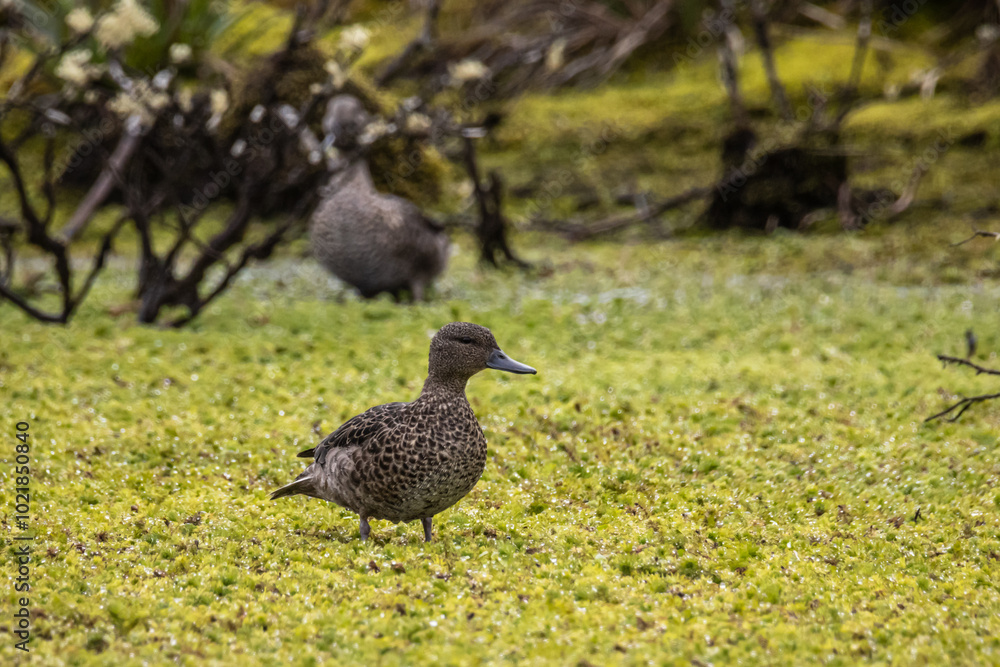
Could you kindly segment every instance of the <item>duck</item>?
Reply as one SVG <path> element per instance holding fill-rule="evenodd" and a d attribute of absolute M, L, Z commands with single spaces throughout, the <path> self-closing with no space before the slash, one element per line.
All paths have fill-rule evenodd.
<path fill-rule="evenodd" d="M 372 141 L 367 130 L 373 120 L 357 97 L 338 94 L 329 101 L 323 120 L 326 142 L 343 155 L 336 161 L 333 171 L 310 222 L 310 239 L 314 255 L 323 266 L 341 280 L 354 287 L 363 298 L 372 298 L 386 292 L 399 302 L 406 296 L 415 301 L 424 301 L 431 284 L 446 268 L 451 246 L 450 241 L 442 226 L 424 214 L 416 204 L 399 196 L 382 193 L 375 188 L 363 148 Z"/>
<path fill-rule="evenodd" d="M 361 540 L 369 539 L 371 519 L 387 520 L 395 523 L 421 521 L 426 542 L 432 541 L 432 517 L 456 504 L 474 488 L 485 469 L 488 443 L 465 394 L 467 382 L 474 375 L 488 368 L 518 374 L 536 374 L 536 369 L 515 360 L 503 353 L 490 329 L 472 322 L 451 322 L 437 331 L 430 342 L 428 374 L 418 397 L 411 402 L 394 402 L 373 407 L 345 422 L 314 447 L 297 454 L 314 461 L 293 481 L 272 492 L 271 500 L 300 494 L 334 503 L 358 514 Z"/>

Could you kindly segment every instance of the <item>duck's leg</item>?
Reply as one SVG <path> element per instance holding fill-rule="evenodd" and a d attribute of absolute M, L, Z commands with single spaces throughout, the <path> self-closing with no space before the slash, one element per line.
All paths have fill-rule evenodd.
<path fill-rule="evenodd" d="M 370 526 L 366 517 L 364 516 L 360 516 L 360 534 L 363 541 L 369 537 L 370 531 Z"/>
<path fill-rule="evenodd" d="M 424 530 L 425 542 L 430 542 L 432 534 L 432 517 L 421 518 L 421 522 Z"/>
<path fill-rule="evenodd" d="M 419 280 L 412 280 L 410 286 L 411 301 L 415 303 L 425 301 L 425 287 L 423 281 Z"/>

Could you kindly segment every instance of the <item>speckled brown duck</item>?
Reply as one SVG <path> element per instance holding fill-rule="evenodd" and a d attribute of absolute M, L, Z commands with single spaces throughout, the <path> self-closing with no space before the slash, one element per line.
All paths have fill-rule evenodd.
<path fill-rule="evenodd" d="M 341 94 L 330 101 L 323 123 L 327 136 L 344 155 L 345 166 L 332 176 L 325 193 L 311 220 L 310 233 L 314 253 L 320 262 L 337 277 L 356 288 L 363 297 L 371 298 L 385 291 L 399 300 L 405 293 L 415 300 L 423 300 L 427 288 L 446 266 L 451 244 L 442 227 L 424 215 L 414 203 L 400 197 L 379 192 L 374 187 L 367 163 L 360 149 L 365 129 L 371 119 L 357 98 Z"/>
<path fill-rule="evenodd" d="M 430 542 L 433 516 L 455 504 L 473 489 L 486 465 L 487 442 L 465 395 L 466 382 L 475 374 L 488 368 L 521 374 L 536 374 L 536 370 L 504 355 L 489 329 L 475 324 L 456 322 L 439 329 L 430 345 L 428 376 L 419 397 L 411 403 L 399 402 L 376 406 L 346 422 L 315 447 L 300 453 L 299 457 L 314 457 L 314 462 L 293 482 L 272 492 L 271 499 L 300 494 L 333 502 L 360 515 L 360 535 L 366 540 L 370 531 L 369 519 L 384 519 L 395 522 L 422 521 L 425 539 Z"/>

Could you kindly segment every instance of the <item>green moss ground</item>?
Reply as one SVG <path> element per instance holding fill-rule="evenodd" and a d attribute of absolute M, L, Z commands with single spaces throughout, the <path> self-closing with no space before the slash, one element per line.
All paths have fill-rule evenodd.
<path fill-rule="evenodd" d="M 402 308 L 385 301 L 364 304 L 330 286 L 315 265 L 285 258 L 249 275 L 187 332 L 161 331 L 110 318 L 103 309 L 125 295 L 112 272 L 68 328 L 42 327 L 5 308 L 1 366 L 7 436 L 17 420 L 29 420 L 33 436 L 34 642 L 29 664 L 223 663 L 238 658 L 246 664 L 478 664 L 490 656 L 518 664 L 856 663 L 995 663 L 1000 649 L 1000 497 L 996 457 L 997 407 L 979 407 L 955 424 L 921 424 L 958 392 L 986 391 L 996 383 L 937 365 L 932 352 L 959 352 L 966 327 L 978 330 L 984 355 L 995 356 L 997 282 L 982 270 L 998 260 L 991 245 L 946 249 L 958 287 L 914 271 L 905 242 L 913 234 L 931 246 L 940 226 L 849 236 L 724 237 L 640 246 L 560 246 L 544 239 L 518 238 L 532 259 L 550 262 L 548 278 L 479 272 L 462 251 L 431 305 Z M 415 397 L 424 375 L 429 332 L 453 318 L 487 323 L 510 355 L 539 367 L 538 377 L 482 373 L 468 390 L 491 445 L 485 476 L 470 496 L 437 519 L 435 543 L 421 543 L 419 526 L 375 522 L 371 543 L 359 542 L 355 517 L 318 500 L 269 501 L 266 494 L 302 469 L 296 453 L 348 417 L 373 404 Z M 802 258 L 854 256 L 856 265 L 804 267 Z M 3 468 L 5 493 L 12 487 L 10 468 Z"/>

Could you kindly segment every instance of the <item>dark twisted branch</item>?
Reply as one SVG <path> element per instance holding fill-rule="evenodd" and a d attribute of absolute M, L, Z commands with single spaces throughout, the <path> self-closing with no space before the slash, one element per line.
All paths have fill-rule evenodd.
<path fill-rule="evenodd" d="M 751 14 L 756 40 L 760 49 L 764 67 L 774 100 L 783 119 L 787 121 L 793 120 L 792 110 L 784 87 L 777 74 L 769 32 L 769 26 L 766 6 L 763 0 L 754 0 L 751 4 Z"/>
<path fill-rule="evenodd" d="M 165 325 L 172 328 L 182 327 L 194 319 L 201 311 L 207 305 L 228 288 L 231 281 L 251 260 L 262 260 L 267 259 L 284 239 L 286 235 L 297 223 L 301 222 L 305 207 L 301 206 L 280 225 L 265 238 L 258 242 L 245 247 L 237 261 L 233 264 L 227 264 L 227 270 L 223 277 L 209 294 L 199 300 L 198 307 L 185 315 L 169 322 Z"/>
<path fill-rule="evenodd" d="M 0 284 L 0 296 L 8 300 L 31 317 L 42 322 L 55 323 L 66 323 L 62 313 L 51 313 L 43 311 L 33 306 L 26 300 L 3 284 Z"/>
<path fill-rule="evenodd" d="M 851 110 L 857 98 L 863 67 L 871 37 L 872 25 L 873 0 L 861 0 L 861 14 L 858 26 L 855 51 L 847 84 L 842 93 L 841 99 L 842 105 L 836 123 L 840 124 Z"/>
<path fill-rule="evenodd" d="M 404 72 L 406 68 L 411 66 L 415 58 L 431 50 L 437 39 L 437 19 L 440 9 L 440 0 L 431 0 L 428 7 L 424 25 L 419 35 L 405 47 L 403 51 L 386 67 L 376 80 L 378 86 L 383 87 L 389 84 Z"/>
<path fill-rule="evenodd" d="M 15 260 L 14 239 L 19 227 L 15 221 L 5 218 L 0 218 L 0 246 L 3 250 L 4 263 L 0 275 L 0 285 L 7 286 L 14 273 Z"/>
<path fill-rule="evenodd" d="M 142 303 L 139 314 L 139 322 L 154 323 L 163 307 L 181 304 L 189 309 L 190 320 L 198 313 L 203 305 L 198 289 L 208 270 L 222 258 L 227 250 L 242 240 L 249 224 L 252 211 L 250 196 L 251 188 L 246 188 L 223 229 L 209 240 L 186 274 L 180 278 L 175 277 L 175 265 L 182 245 L 180 241 L 162 258 L 154 254 L 148 216 L 132 207 L 132 215 L 140 232 L 143 270 L 140 280 L 139 293 Z"/>
<path fill-rule="evenodd" d="M 0 294 L 34 318 L 44 321 L 62 323 L 66 322 L 72 310 L 72 278 L 66 246 L 49 235 L 47 229 L 47 220 L 37 212 L 30 199 L 17 156 L 12 152 L 4 141 L 0 137 L 0 161 L 5 164 L 13 180 L 28 241 L 53 258 L 59 282 L 62 299 L 62 307 L 60 313 L 46 313 L 32 306 L 25 300 L 3 285 Z"/>
<path fill-rule="evenodd" d="M 491 172 L 489 183 L 484 185 L 481 179 L 473 137 L 463 134 L 463 159 L 465 167 L 473 184 L 474 194 L 478 207 L 480 220 L 476 228 L 476 233 L 480 246 L 480 260 L 495 267 L 499 265 L 499 256 L 521 268 L 528 268 L 529 264 L 518 258 L 510 247 L 506 234 L 506 222 L 502 214 L 502 181 L 497 171 Z"/>
<path fill-rule="evenodd" d="M 114 238 L 120 230 L 124 221 L 120 219 L 104 237 L 91 269 L 78 293 L 74 296 L 68 246 L 67 242 L 48 233 L 55 212 L 57 199 L 53 170 L 55 162 L 55 131 L 50 119 L 52 114 L 66 116 L 57 110 L 39 107 L 30 102 L 22 102 L 21 95 L 31 90 L 31 85 L 50 60 L 57 59 L 88 37 L 88 33 L 70 39 L 55 47 L 41 49 L 28 71 L 14 83 L 0 106 L 0 119 L 11 109 L 20 106 L 30 109 L 35 115 L 11 145 L 0 139 L 0 162 L 4 163 L 13 180 L 19 204 L 21 221 L 8 236 L 13 236 L 19 226 L 24 231 L 27 242 L 37 247 L 52 258 L 55 266 L 61 298 L 60 312 L 47 312 L 35 306 L 15 291 L 11 284 L 15 254 L 12 243 L 6 247 L 6 274 L 0 284 L 0 296 L 37 320 L 52 323 L 66 323 L 89 292 L 99 273 L 103 268 Z M 45 200 L 45 210 L 42 214 L 32 202 L 25 183 L 17 153 L 23 144 L 40 129 L 44 139 L 41 192 Z"/>
<path fill-rule="evenodd" d="M 118 233 L 128 219 L 126 216 L 121 216 L 112 227 L 112 229 L 104 235 L 98 254 L 95 257 L 90 270 L 84 281 L 83 285 L 73 300 L 66 319 L 68 320 L 87 296 L 98 275 L 104 268 L 107 256 L 113 248 L 113 242 Z"/>
<path fill-rule="evenodd" d="M 268 230 L 255 243 L 248 239 L 250 224 L 265 201 L 297 189 L 308 188 L 318 172 L 299 165 L 301 143 L 308 135 L 307 121 L 318 104 L 332 93 L 328 86 L 313 94 L 292 122 L 276 97 L 265 101 L 265 109 L 283 121 L 267 139 L 251 140 L 254 148 L 241 158 L 219 140 L 208 125 L 207 101 L 183 110 L 175 99 L 162 107 L 148 109 L 152 119 L 142 129 L 130 118 L 111 156 L 102 150 L 98 176 L 58 235 L 52 232 L 58 183 L 55 179 L 55 134 L 51 124 L 72 125 L 71 117 L 58 107 L 33 97 L 28 85 L 43 70 L 42 65 L 67 50 L 65 45 L 56 49 L 47 48 L 10 96 L 0 102 L 0 120 L 7 110 L 20 106 L 33 114 L 25 129 L 0 136 L 0 168 L 8 170 L 21 215 L 10 221 L 0 219 L 0 299 L 6 299 L 33 318 L 46 322 L 67 323 L 103 271 L 118 234 L 128 224 L 134 225 L 139 245 L 137 295 L 141 301 L 138 320 L 147 324 L 163 320 L 164 307 L 179 306 L 188 310 L 166 324 L 177 328 L 190 321 L 230 286 L 235 275 L 252 261 L 267 258 L 284 241 L 317 197 L 308 193 L 296 200 L 290 220 Z M 26 244 L 36 246 L 54 261 L 62 307 L 48 312 L 11 284 L 16 245 L 23 231 Z M 69 259 L 71 247 L 116 187 L 121 193 L 126 212 L 102 237 L 97 252 L 89 253 L 89 265 L 79 272 L 83 282 L 75 293 Z M 41 132 L 43 168 L 38 183 L 26 183 L 22 149 Z M 204 213 L 217 210 L 211 201 L 219 195 L 236 199 L 221 229 L 205 239 Z M 282 51 L 271 58 L 279 61 L 309 43 L 311 31 L 302 29 L 304 12 L 299 11 Z M 138 84 L 119 63 L 108 71 L 115 85 L 126 91 Z M 160 251 L 161 229 L 174 232 Z M 216 194 L 205 195 L 210 177 L 218 188 Z M 215 179 L 223 168 L 228 174 L 224 184 Z M 170 124 L 165 120 L 179 115 L 183 122 Z M 284 70 L 279 66 L 270 76 L 281 76 Z M 239 169 L 229 165 L 239 158 Z"/>
<path fill-rule="evenodd" d="M 156 323 L 165 307 L 180 306 L 187 309 L 186 313 L 165 322 L 165 326 L 178 328 L 194 320 L 200 312 L 226 290 L 235 276 L 251 261 L 268 258 L 315 201 L 315 196 L 307 196 L 298 201 L 288 219 L 259 242 L 244 244 L 251 223 L 263 200 L 289 185 L 285 180 L 289 173 L 300 173 L 296 184 L 309 177 L 306 171 L 290 169 L 288 161 L 297 159 L 290 148 L 297 145 L 310 113 L 331 90 L 325 88 L 310 96 L 298 110 L 293 123 L 279 113 L 273 99 L 268 103 L 266 114 L 277 114 L 283 121 L 273 128 L 273 138 L 252 150 L 254 163 L 240 164 L 240 179 L 236 181 L 235 206 L 228 216 L 222 229 L 205 241 L 200 240 L 193 231 L 209 206 L 185 206 L 179 188 L 171 188 L 171 165 L 154 154 L 147 157 L 158 170 L 170 193 L 167 203 L 169 208 L 176 209 L 178 233 L 168 250 L 162 255 L 155 254 L 148 217 L 154 212 L 142 209 L 144 201 L 140 199 L 128 201 L 139 232 L 142 259 L 138 294 L 142 303 L 138 316 L 141 323 Z M 302 15 L 300 11 L 280 58 L 308 43 L 309 35 L 299 27 Z M 198 252 L 183 272 L 178 265 L 185 249 L 193 246 Z M 224 276 L 205 292 L 210 271 L 220 264 Z M 232 158 L 226 147 L 216 146 L 218 164 Z M 235 261 L 226 261 L 236 251 L 240 251 Z M 199 137 L 187 137 L 189 145 Z M 186 153 L 178 157 L 181 163 Z"/>
<path fill-rule="evenodd" d="M 178 235 L 173 246 L 168 252 L 164 260 L 166 264 L 173 265 L 188 242 L 192 244 L 200 253 L 211 255 L 215 252 L 193 234 L 194 227 L 204 211 L 196 211 L 193 219 L 189 217 L 183 206 L 176 206 Z M 224 261 L 224 257 L 215 255 L 220 261 Z"/>
<path fill-rule="evenodd" d="M 918 188 L 921 181 L 927 170 L 925 166 L 921 165 L 917 165 L 914 169 L 908 182 L 904 190 L 896 201 L 891 205 L 887 211 L 887 219 L 890 219 L 902 213 L 908 209 L 915 199 Z"/>
<path fill-rule="evenodd" d="M 618 70 L 634 52 L 649 41 L 651 37 L 657 35 L 664 30 L 668 22 L 668 12 L 671 8 L 673 3 L 668 1 L 660 1 L 655 4 L 627 29 L 617 42 L 607 52 L 607 58 L 598 69 L 598 79 L 603 80 Z"/>
<path fill-rule="evenodd" d="M 956 410 L 955 414 L 945 420 L 951 422 L 956 422 L 969 408 L 978 403 L 1000 398 L 1000 393 L 995 393 L 963 398 L 959 401 L 946 409 L 925 419 L 925 423 L 943 417 Z"/>
<path fill-rule="evenodd" d="M 845 22 L 842 16 L 809 2 L 801 2 L 798 6 L 798 13 L 832 30 L 840 30 L 845 26 Z"/>
<path fill-rule="evenodd" d="M 971 241 L 979 237 L 983 237 L 992 238 L 996 241 L 1000 241 L 1000 232 L 991 231 L 974 229 L 973 234 L 964 240 L 951 244 L 953 247 L 962 245 Z"/>
<path fill-rule="evenodd" d="M 964 397 L 949 407 L 925 419 L 925 423 L 952 414 L 945 421 L 955 422 L 972 406 L 979 403 L 1000 398 L 1000 392 L 996 393 L 979 395 L 970 397 Z M 988 368 L 975 363 L 968 359 L 945 355 L 935 355 L 944 365 L 953 364 L 968 367 L 973 369 L 977 375 L 983 374 L 1000 376 L 1000 370 Z"/>
<path fill-rule="evenodd" d="M 993 375 L 1000 375 L 1000 370 L 996 370 L 981 366 L 967 359 L 945 355 L 936 355 L 938 360 L 940 360 L 944 365 L 951 364 L 960 365 L 972 368 L 976 371 L 976 375 L 984 374 Z"/>
<path fill-rule="evenodd" d="M 747 113 L 738 84 L 738 65 L 734 47 L 739 35 L 739 29 L 731 22 L 725 26 L 723 38 L 720 42 L 718 49 L 722 79 L 730 102 L 734 119 L 738 126 L 747 125 Z M 733 0 L 720 0 L 719 4 L 722 11 L 731 15 L 734 11 Z"/>
<path fill-rule="evenodd" d="M 667 211 L 683 206 L 691 202 L 703 199 L 715 190 L 710 187 L 697 187 L 658 203 L 637 214 L 613 217 L 587 225 L 573 225 L 565 228 L 561 231 L 569 241 L 580 241 L 611 233 L 638 223 L 649 222 L 659 217 Z"/>
<path fill-rule="evenodd" d="M 457 39 L 448 35 L 438 36 L 435 29 L 436 1 L 430 5 L 422 32 L 385 66 L 376 81 L 381 86 L 401 77 L 429 78 L 431 87 L 438 91 L 447 77 L 442 76 L 448 65 L 463 58 L 473 58 L 482 62 L 493 72 L 497 88 L 492 94 L 499 96 L 514 95 L 533 85 L 548 88 L 573 84 L 596 85 L 617 71 L 642 48 L 656 42 L 677 20 L 677 3 L 673 0 L 629 0 L 617 4 L 596 0 L 529 0 L 515 3 L 483 3 L 475 23 Z"/>
<path fill-rule="evenodd" d="M 28 241 L 43 249 L 54 257 L 60 281 L 60 287 L 63 303 L 61 311 L 56 313 L 42 311 L 15 292 L 8 284 L 14 261 L 13 246 L 6 249 L 7 276 L 0 284 L 0 296 L 5 298 L 33 318 L 50 323 L 67 323 L 87 295 L 105 265 L 106 259 L 113 247 L 113 242 L 127 218 L 121 217 L 103 237 L 101 245 L 81 288 L 73 296 L 68 250 L 64 244 L 48 236 L 46 226 L 55 204 L 55 194 L 46 175 L 46 194 L 49 209 L 45 217 L 41 219 L 28 201 L 22 201 L 22 215 L 28 227 Z M 20 173 L 16 160 L 6 160 L 9 156 L 0 142 L 0 151 L 16 182 L 20 182 Z M 51 156 L 46 156 L 46 172 L 51 168 Z M 45 152 L 50 153 L 48 145 Z"/>
<path fill-rule="evenodd" d="M 45 123 L 42 127 L 45 138 L 45 144 L 43 152 L 43 180 L 42 189 L 46 202 L 46 210 L 42 218 L 46 228 L 50 224 L 55 211 L 56 197 L 53 180 L 54 151 L 55 137 L 55 133 L 54 129 L 50 123 Z"/>
<path fill-rule="evenodd" d="M 142 129 L 137 117 L 130 117 L 125 124 L 125 130 L 107 164 L 70 219 L 60 232 L 60 236 L 68 242 L 84 229 L 99 206 L 104 202 L 115 186 L 121 182 L 121 173 L 131 159 L 139 145 L 143 134 Z"/>
<path fill-rule="evenodd" d="M 29 91 L 34 80 L 44 69 L 46 64 L 51 60 L 57 60 L 65 54 L 90 37 L 90 30 L 74 37 L 54 48 L 43 49 L 37 54 L 33 63 L 26 73 L 11 85 L 5 97 L 0 103 L 0 117 L 11 108 L 21 103 L 21 96 L 24 92 Z"/>
<path fill-rule="evenodd" d="M 277 146 L 272 160 L 263 171 L 241 184 L 235 209 L 228 218 L 224 228 L 205 243 L 198 241 L 191 232 L 194 222 L 188 219 L 179 211 L 181 232 L 174 245 L 163 259 L 155 257 L 148 239 L 144 244 L 143 255 L 149 265 L 148 280 L 141 292 L 143 303 L 139 321 L 151 323 L 155 321 L 164 306 L 183 305 L 188 309 L 187 315 L 168 322 L 167 326 L 177 328 L 193 320 L 204 308 L 227 288 L 233 278 L 252 259 L 265 259 L 270 255 L 298 219 L 302 217 L 314 201 L 308 197 L 300 201 L 288 220 L 260 242 L 246 246 L 235 264 L 226 263 L 226 253 L 244 239 L 260 196 L 266 185 L 285 165 L 281 146 Z M 179 278 L 174 276 L 176 261 L 185 242 L 192 242 L 200 251 L 185 275 Z M 202 296 L 199 289 L 211 267 L 220 263 L 226 267 L 225 276 L 208 295 Z M 296 141 L 298 125 L 288 131 L 278 133 L 274 141 Z M 305 114 L 300 114 L 299 126 L 304 122 Z M 311 108 L 316 103 L 311 99 L 306 106 Z"/>

